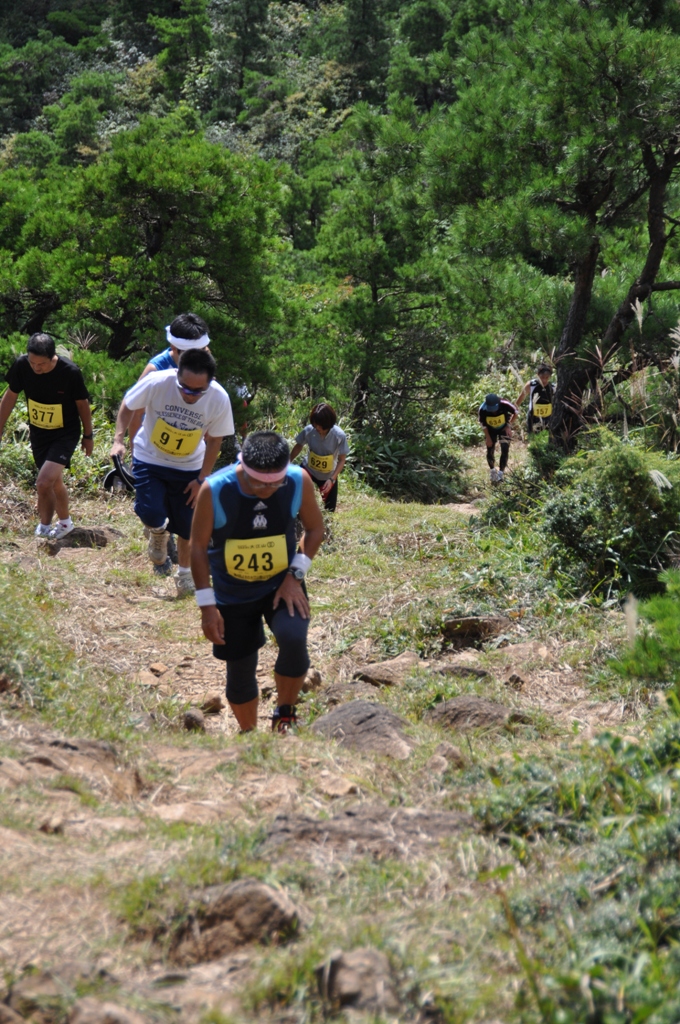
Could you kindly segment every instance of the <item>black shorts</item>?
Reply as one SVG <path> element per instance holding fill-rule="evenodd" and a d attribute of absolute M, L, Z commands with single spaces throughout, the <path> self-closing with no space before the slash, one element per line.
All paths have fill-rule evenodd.
<path fill-rule="evenodd" d="M 276 590 L 256 601 L 217 606 L 224 620 L 225 641 L 224 645 L 213 645 L 214 657 L 226 661 L 238 661 L 259 650 L 266 642 L 263 624 L 265 620 L 275 637 L 280 651 L 274 669 L 279 674 L 296 678 L 305 674 L 310 664 L 307 649 L 307 633 L 309 620 L 304 618 L 296 611 L 291 617 L 283 600 L 274 610 L 273 601 Z"/>
<path fill-rule="evenodd" d="M 76 432 L 70 431 L 66 433 L 60 431 L 32 430 L 30 434 L 30 441 L 33 457 L 37 467 L 41 469 L 45 462 L 54 462 L 66 468 L 70 467 L 71 459 L 80 439 L 80 428 Z"/>

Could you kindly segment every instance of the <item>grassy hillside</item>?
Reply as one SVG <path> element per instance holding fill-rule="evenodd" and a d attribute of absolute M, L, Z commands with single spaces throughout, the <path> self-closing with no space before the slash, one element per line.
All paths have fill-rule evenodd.
<path fill-rule="evenodd" d="M 331 537 L 312 569 L 312 658 L 323 684 L 304 698 L 300 734 L 282 740 L 268 734 L 266 718 L 274 653 L 270 642 L 260 658 L 264 706 L 259 733 L 239 738 L 228 712 L 206 717 L 206 733 L 183 731 L 181 713 L 222 689 L 222 674 L 199 630 L 195 605 L 175 599 L 173 583 L 152 577 L 129 499 L 82 496 L 75 501 L 79 522 L 113 527 L 120 535 L 104 550 L 62 549 L 54 558 L 35 548 L 31 494 L 6 481 L 0 501 L 0 667 L 5 691 L 0 697 L 0 822 L 2 869 L 0 945 L 9 1002 L 46 967 L 64 978 L 57 994 L 30 997 L 49 1005 L 43 1020 L 65 1021 L 77 1001 L 89 997 L 125 1005 L 147 1021 L 314 1021 L 332 1018 L 339 1004 L 321 996 L 314 969 L 335 951 L 374 946 L 388 957 L 399 1009 L 365 1011 L 358 1019 L 448 1022 L 630 1020 L 672 1021 L 667 1005 L 675 985 L 675 760 L 680 728 L 652 692 L 616 677 L 608 663 L 625 642 L 624 614 L 560 597 L 536 531 L 516 525 L 504 530 L 479 525 L 478 505 L 430 506 L 390 503 L 347 483 Z M 212 886 L 246 878 L 260 879 L 291 898 L 300 911 L 299 927 L 276 943 L 251 943 L 215 960 L 177 964 L 177 944 Z M 331 707 L 354 696 L 382 703 L 404 718 L 408 758 L 361 754 L 320 738 L 309 726 Z M 483 696 L 514 712 L 514 724 L 453 732 L 428 721 L 428 710 L 462 694 Z M 500 613 L 507 619 L 502 634 L 462 658 L 443 643 L 443 623 L 451 614 Z M 420 655 L 392 687 L 350 681 L 359 667 L 408 650 Z M 470 493 L 484 493 L 481 451 L 472 449 L 468 479 Z M 75 960 L 91 965 L 69 975 L 63 963 Z"/>

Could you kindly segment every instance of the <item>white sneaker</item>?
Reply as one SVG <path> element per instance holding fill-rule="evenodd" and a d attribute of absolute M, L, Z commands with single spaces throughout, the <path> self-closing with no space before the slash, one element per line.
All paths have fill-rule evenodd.
<path fill-rule="evenodd" d="M 71 533 L 75 528 L 75 527 L 72 521 L 67 523 L 58 522 L 50 531 L 49 536 L 50 540 L 57 541 Z"/>
<path fill-rule="evenodd" d="M 490 481 L 492 484 L 497 482 L 498 478 L 498 473 L 499 471 L 494 468 L 490 468 Z"/>
<path fill-rule="evenodd" d="M 191 573 L 176 573 L 174 577 L 179 597 L 190 596 L 194 595 L 196 588 Z"/>
<path fill-rule="evenodd" d="M 148 554 L 152 562 L 156 565 L 164 565 L 168 557 L 167 550 L 169 535 L 167 531 L 163 528 L 150 528 L 148 532 L 148 544 L 147 548 Z"/>
<path fill-rule="evenodd" d="M 35 530 L 35 538 L 45 538 L 49 537 L 52 530 L 52 526 L 39 523 Z"/>
<path fill-rule="evenodd" d="M 504 479 L 504 473 L 502 470 L 498 470 L 496 480 L 496 482 L 501 483 Z"/>

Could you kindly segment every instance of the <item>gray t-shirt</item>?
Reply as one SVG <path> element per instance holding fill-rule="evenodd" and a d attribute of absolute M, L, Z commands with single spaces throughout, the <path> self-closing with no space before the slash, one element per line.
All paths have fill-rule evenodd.
<path fill-rule="evenodd" d="M 298 434 L 295 440 L 296 444 L 309 446 L 309 455 L 307 461 L 307 468 L 315 479 L 326 480 L 332 476 L 337 464 L 338 456 L 349 454 L 349 447 L 346 435 L 337 425 L 333 426 L 325 437 L 321 436 L 313 425 L 309 424 Z"/>

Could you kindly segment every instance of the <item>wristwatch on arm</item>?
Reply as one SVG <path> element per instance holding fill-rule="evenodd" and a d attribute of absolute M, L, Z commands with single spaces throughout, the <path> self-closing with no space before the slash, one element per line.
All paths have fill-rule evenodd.
<path fill-rule="evenodd" d="M 288 569 L 288 573 L 301 583 L 305 578 L 307 572 L 312 562 L 310 558 L 299 551 L 294 556 Z"/>

